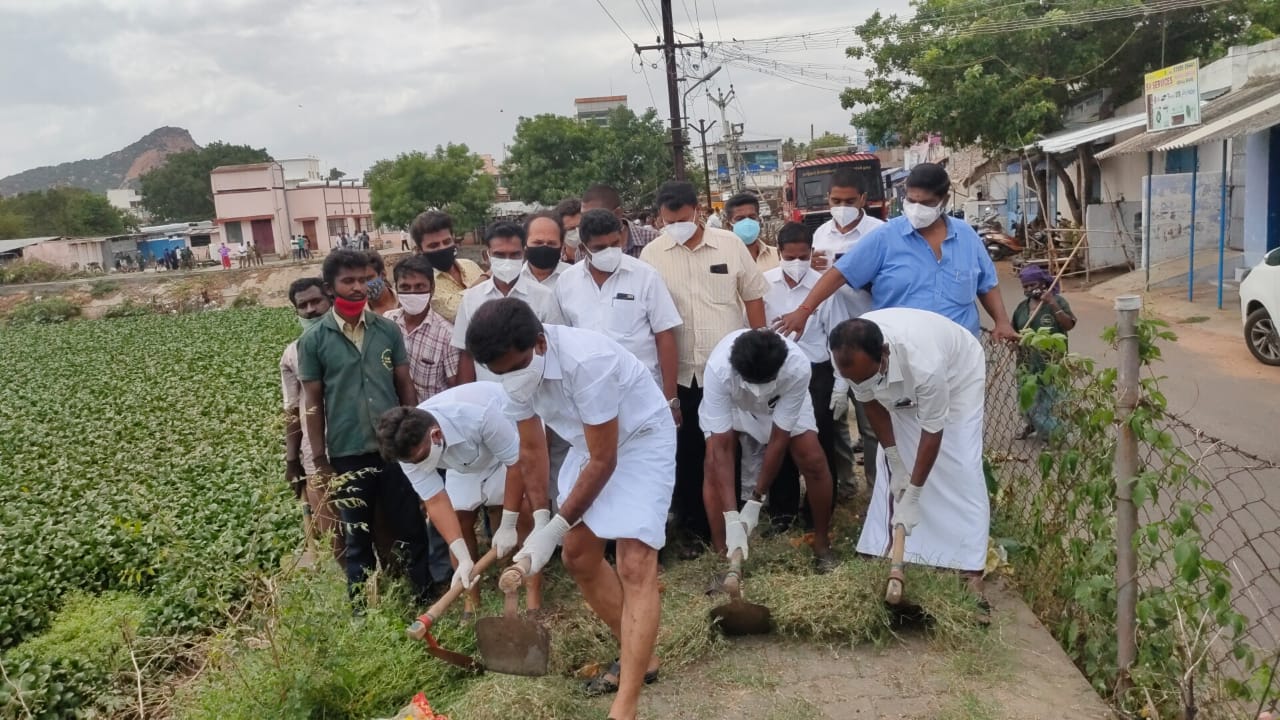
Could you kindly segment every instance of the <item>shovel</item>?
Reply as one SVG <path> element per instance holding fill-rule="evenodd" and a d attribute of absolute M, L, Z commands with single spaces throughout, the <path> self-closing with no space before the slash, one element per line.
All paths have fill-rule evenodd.
<path fill-rule="evenodd" d="M 893 530 L 893 537 L 890 554 L 891 560 L 889 578 L 886 585 L 885 598 L 886 603 L 893 606 L 901 604 L 905 588 L 905 581 L 903 572 L 905 540 L 905 527 L 899 524 L 895 524 Z"/>
<path fill-rule="evenodd" d="M 504 594 L 504 614 L 499 617 L 482 618 L 476 622 L 477 647 L 487 669 L 499 673 L 530 677 L 547 675 L 550 652 L 550 637 L 546 628 L 538 622 L 520 617 L 518 610 L 518 590 L 529 573 L 530 563 L 528 558 L 522 558 L 518 563 L 505 570 L 498 585 Z"/>
<path fill-rule="evenodd" d="M 430 631 L 432 626 L 456 599 L 465 591 L 460 583 L 454 585 L 422 615 L 406 629 L 406 635 L 412 639 L 423 640 L 427 643 L 427 651 L 432 655 L 448 663 L 472 672 L 479 673 L 485 671 L 485 666 L 473 658 L 441 647 Z M 477 578 L 497 560 L 497 549 L 490 549 L 476 564 L 472 572 L 472 579 Z"/>
<path fill-rule="evenodd" d="M 771 612 L 767 607 L 743 601 L 741 597 L 741 575 L 742 553 L 741 549 L 736 549 L 730 559 L 730 568 L 723 582 L 723 587 L 730 597 L 730 601 L 709 611 L 714 625 L 718 622 L 720 629 L 727 635 L 732 636 L 767 634 L 771 628 Z"/>

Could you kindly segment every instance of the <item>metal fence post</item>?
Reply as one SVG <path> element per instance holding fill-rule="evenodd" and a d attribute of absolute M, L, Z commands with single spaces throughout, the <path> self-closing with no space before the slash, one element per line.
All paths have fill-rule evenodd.
<path fill-rule="evenodd" d="M 1117 317 L 1117 339 L 1119 352 L 1115 414 L 1119 423 L 1114 465 L 1116 480 L 1116 545 L 1117 621 L 1116 628 L 1118 644 L 1117 657 L 1119 672 L 1116 694 L 1119 698 L 1130 688 L 1129 672 L 1136 658 L 1136 555 L 1133 542 L 1137 531 L 1137 509 L 1132 500 L 1132 485 L 1138 471 L 1138 453 L 1137 438 L 1128 421 L 1138 404 L 1140 363 L 1137 322 L 1142 303 L 1141 296 L 1126 295 L 1115 298 Z"/>

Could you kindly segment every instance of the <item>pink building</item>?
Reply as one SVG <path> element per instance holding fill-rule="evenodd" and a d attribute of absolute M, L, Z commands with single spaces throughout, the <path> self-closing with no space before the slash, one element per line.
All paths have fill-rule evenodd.
<path fill-rule="evenodd" d="M 308 238 L 311 249 L 322 254 L 339 245 L 339 237 L 344 230 L 351 236 L 362 230 L 369 232 L 375 247 L 382 243 L 372 225 L 369 189 L 357 180 L 300 182 L 296 187 L 286 187 L 283 166 L 275 162 L 217 167 L 210 174 L 216 213 L 216 222 L 222 231 L 222 240 L 231 246 L 250 241 L 263 255 L 291 256 L 291 239 L 301 233 Z"/>

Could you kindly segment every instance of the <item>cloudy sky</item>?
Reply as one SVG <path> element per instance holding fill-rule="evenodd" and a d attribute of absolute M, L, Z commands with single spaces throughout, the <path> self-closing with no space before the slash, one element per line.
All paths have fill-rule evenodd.
<path fill-rule="evenodd" d="M 657 102 L 661 117 L 668 118 L 661 53 L 647 52 L 641 67 L 624 32 L 640 44 L 652 43 L 656 32 L 645 12 L 658 21 L 657 0 L 599 0 L 545 0 L 0 0 L 0 176 L 41 165 L 100 156 L 129 144 L 158 126 L 185 126 L 199 144 L 220 140 L 266 148 L 277 158 L 313 155 L 354 175 L 379 159 L 452 141 L 501 158 L 519 117 L 548 112 L 570 114 L 574 97 L 624 93 L 638 112 Z M 848 113 L 839 107 L 837 83 L 817 78 L 811 87 L 730 64 L 710 84 L 713 89 L 735 86 L 739 100 L 730 106 L 730 121 L 745 123 L 747 139 L 808 135 L 811 123 L 818 130 L 847 131 Z M 675 0 L 676 31 L 696 35 L 699 27 L 707 40 L 754 38 L 852 27 L 872 12 L 873 3 L 833 3 L 827 0 Z M 818 65 L 829 75 L 855 72 L 837 47 L 770 56 L 785 61 Z M 699 92 L 690 97 L 691 116 L 718 120 L 720 114 Z M 716 61 L 690 56 L 685 66 L 705 74 Z M 905 8 L 906 0 L 875 3 L 887 11 Z"/>

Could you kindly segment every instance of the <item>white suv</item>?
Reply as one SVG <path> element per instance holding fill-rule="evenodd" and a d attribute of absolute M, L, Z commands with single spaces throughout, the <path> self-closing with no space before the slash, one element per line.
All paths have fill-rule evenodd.
<path fill-rule="evenodd" d="M 1258 361 L 1268 365 L 1280 366 L 1280 335 L 1277 331 L 1277 324 L 1280 320 L 1280 247 L 1267 253 L 1262 263 L 1254 267 L 1240 284 L 1240 297 L 1245 339 L 1250 351 Z"/>

